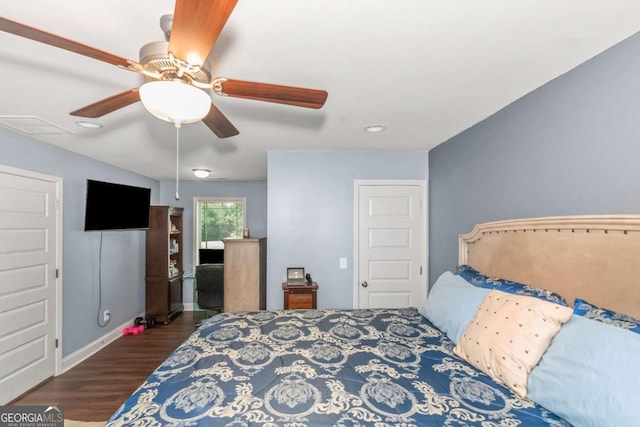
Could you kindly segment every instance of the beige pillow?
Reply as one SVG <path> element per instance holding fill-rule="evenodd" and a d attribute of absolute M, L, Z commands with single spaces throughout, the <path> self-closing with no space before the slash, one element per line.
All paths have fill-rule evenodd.
<path fill-rule="evenodd" d="M 503 383 L 522 397 L 526 397 L 528 375 L 538 362 L 563 323 L 571 317 L 573 309 L 532 297 L 509 294 L 501 291 L 492 290 L 485 298 L 454 349 L 454 353 L 495 379 Z"/>

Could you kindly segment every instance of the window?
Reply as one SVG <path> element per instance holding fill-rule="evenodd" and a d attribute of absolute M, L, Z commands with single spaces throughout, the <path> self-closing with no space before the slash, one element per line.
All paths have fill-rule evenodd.
<path fill-rule="evenodd" d="M 243 234 L 243 229 L 246 228 L 246 198 L 195 198 L 195 218 L 197 238 L 196 245 L 196 253 L 198 254 L 200 249 L 223 249 L 224 245 L 221 239 L 232 238 L 242 238 Z M 197 261 L 201 257 L 197 254 Z"/>

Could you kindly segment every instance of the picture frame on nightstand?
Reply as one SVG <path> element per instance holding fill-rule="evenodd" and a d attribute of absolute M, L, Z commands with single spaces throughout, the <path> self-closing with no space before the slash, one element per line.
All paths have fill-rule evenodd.
<path fill-rule="evenodd" d="M 295 285 L 306 285 L 305 278 L 305 269 L 302 267 L 288 267 L 287 270 L 287 282 L 290 286 Z"/>

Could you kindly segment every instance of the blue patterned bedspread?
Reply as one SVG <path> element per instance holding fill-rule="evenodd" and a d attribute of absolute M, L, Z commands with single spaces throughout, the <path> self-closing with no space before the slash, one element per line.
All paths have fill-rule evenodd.
<path fill-rule="evenodd" d="M 519 397 L 452 354 L 453 343 L 414 309 L 380 309 L 376 310 L 306 310 L 223 313 L 208 320 L 164 362 L 109 420 L 108 426 L 356 426 L 470 426 L 493 427 L 569 426 L 564 421 L 530 401 Z"/>

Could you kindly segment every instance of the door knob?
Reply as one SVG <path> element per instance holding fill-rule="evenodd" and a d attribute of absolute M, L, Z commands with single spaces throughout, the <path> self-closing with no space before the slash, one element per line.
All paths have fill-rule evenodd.
<path fill-rule="evenodd" d="M 367 281 L 363 281 L 361 284 L 361 286 L 365 288 L 369 286 L 368 285 Z"/>

